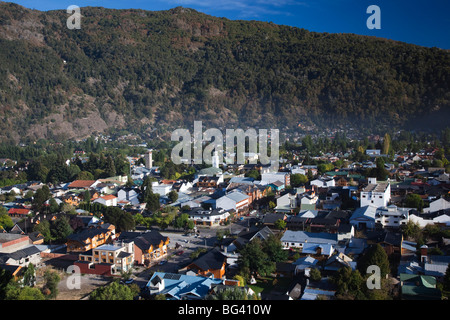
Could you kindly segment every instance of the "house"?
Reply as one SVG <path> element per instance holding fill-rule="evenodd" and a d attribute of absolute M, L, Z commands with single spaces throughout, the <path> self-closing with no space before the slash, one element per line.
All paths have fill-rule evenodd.
<path fill-rule="evenodd" d="M 314 192 L 316 191 L 311 191 L 306 193 L 305 193 L 300 196 L 300 210 L 316 210 L 317 207 L 316 207 L 319 200 L 319 196 Z"/>
<path fill-rule="evenodd" d="M 36 266 L 41 264 L 41 256 L 40 254 L 41 252 L 36 246 L 32 245 L 31 246 L 27 246 L 17 250 L 11 252 L 5 253 L 0 253 L 0 265 L 4 264 L 8 265 L 17 266 L 27 267 L 31 263 Z"/>
<path fill-rule="evenodd" d="M 169 237 L 164 236 L 160 234 L 157 230 L 149 230 L 145 232 L 121 232 L 120 236 L 117 239 L 116 243 L 128 243 L 133 242 L 134 246 L 134 263 L 138 265 L 144 265 L 148 266 L 155 260 L 159 259 L 167 255 L 168 250 L 168 246 L 170 241 Z"/>
<path fill-rule="evenodd" d="M 227 258 L 218 248 L 214 248 L 209 251 L 203 254 L 193 261 L 179 272 L 183 271 L 187 274 L 195 274 L 201 276 L 212 277 L 215 279 L 220 279 L 224 277 L 225 273 L 225 269 L 227 262 Z"/>
<path fill-rule="evenodd" d="M 151 295 L 161 294 L 165 296 L 167 300 L 200 300 L 205 298 L 209 293 L 213 285 L 223 284 L 222 279 L 217 279 L 201 276 L 188 275 L 162 272 L 155 272 L 147 283 L 146 287 Z"/>
<path fill-rule="evenodd" d="M 409 220 L 409 213 L 411 209 L 407 208 L 399 208 L 394 205 L 390 205 L 386 207 L 380 207 L 376 209 L 375 216 L 375 223 L 379 223 L 384 227 L 399 228 L 403 225 L 406 225 Z"/>
<path fill-rule="evenodd" d="M 218 177 L 203 176 L 199 177 L 197 182 L 196 185 L 199 188 L 217 188 L 219 184 L 219 177 Z"/>
<path fill-rule="evenodd" d="M 18 234 L 4 233 L 0 233 L 0 253 L 10 253 L 24 248 L 30 246 L 31 242 L 30 238 L 26 235 Z"/>
<path fill-rule="evenodd" d="M 273 229 L 275 229 L 275 224 L 278 220 L 287 221 L 287 215 L 284 213 L 268 213 L 264 215 L 262 219 L 262 223 L 263 225 Z"/>
<path fill-rule="evenodd" d="M 72 252 L 85 252 L 89 250 L 94 249 L 101 245 L 110 243 L 114 240 L 115 236 L 115 226 L 108 224 L 102 224 L 97 227 L 91 228 L 84 228 L 79 232 L 73 233 L 67 237 L 67 251 Z"/>
<path fill-rule="evenodd" d="M 298 259 L 294 262 L 291 264 L 295 265 L 295 274 L 304 273 L 308 269 L 315 268 L 318 262 L 319 261 L 315 258 L 310 256 L 306 256 Z"/>
<path fill-rule="evenodd" d="M 67 188 L 70 189 L 86 189 L 95 188 L 95 186 L 101 181 L 97 180 L 75 180 L 67 185 Z"/>
<path fill-rule="evenodd" d="M 111 194 L 107 195 L 104 195 L 99 197 L 92 202 L 94 203 L 100 203 L 106 206 L 117 206 L 117 197 Z"/>
<path fill-rule="evenodd" d="M 337 234 L 332 234 L 323 232 L 313 233 L 315 232 L 295 231 L 287 230 L 285 232 L 280 240 L 282 244 L 284 249 L 300 249 L 300 252 L 315 255 L 331 255 L 334 251 L 335 246 L 338 245 Z"/>
<path fill-rule="evenodd" d="M 259 228 L 254 227 L 250 228 L 247 228 L 238 233 L 236 238 L 233 242 L 233 243 L 236 247 L 236 248 L 240 249 L 244 247 L 249 243 L 255 239 L 257 238 L 263 241 L 274 235 L 274 234 L 270 228 L 266 226 L 267 227 Z"/>
<path fill-rule="evenodd" d="M 223 196 L 215 200 L 215 208 L 221 208 L 227 211 L 229 210 L 233 210 L 235 212 L 239 212 L 244 210 L 248 208 L 249 204 L 249 196 L 243 193 L 238 191 L 233 191 L 235 192 L 230 192 Z"/>
<path fill-rule="evenodd" d="M 166 184 L 162 183 L 160 184 L 157 182 L 153 182 L 152 185 L 152 189 L 153 193 L 158 194 L 161 196 L 165 196 L 166 195 L 171 191 L 172 187 L 173 184 Z"/>
<path fill-rule="evenodd" d="M 277 172 L 275 173 L 262 173 L 261 178 L 261 184 L 263 185 L 267 185 L 273 183 L 277 181 L 281 181 L 286 186 L 290 185 L 290 173 L 286 172 Z"/>
<path fill-rule="evenodd" d="M 26 218 L 31 212 L 31 210 L 26 208 L 10 208 L 8 211 L 8 215 L 13 218 Z"/>
<path fill-rule="evenodd" d="M 319 281 L 311 281 L 308 279 L 304 290 L 300 300 L 317 300 L 318 296 L 323 296 L 329 299 L 333 299 L 336 293 L 336 287 L 327 278 L 323 278 Z"/>
<path fill-rule="evenodd" d="M 396 255 L 397 256 L 401 256 L 402 248 L 403 237 L 402 233 L 398 232 L 394 232 L 383 230 L 374 230 L 366 232 L 367 240 L 368 245 L 380 244 L 386 252 L 388 256 Z"/>
<path fill-rule="evenodd" d="M 380 183 L 376 181 L 376 178 L 369 178 L 369 184 L 361 191 L 360 196 L 360 208 L 365 206 L 370 205 L 377 207 L 384 207 L 388 205 L 390 201 L 391 197 L 391 188 L 389 182 L 385 183 Z"/>
<path fill-rule="evenodd" d="M 323 269 L 326 271 L 338 271 L 340 268 L 345 267 L 349 267 L 353 270 L 356 270 L 356 261 L 353 261 L 353 259 L 343 253 L 340 253 L 333 255 L 327 259 L 324 265 Z"/>
<path fill-rule="evenodd" d="M 277 203 L 276 207 L 274 209 L 275 212 L 280 213 L 293 213 L 295 208 L 297 207 L 297 196 L 288 192 L 284 195 L 276 199 Z"/>
<path fill-rule="evenodd" d="M 189 219 L 193 221 L 197 225 L 214 226 L 219 225 L 227 221 L 230 216 L 230 213 L 221 208 L 215 209 L 206 210 L 201 207 L 197 207 L 190 210 L 188 214 L 189 214 Z"/>
<path fill-rule="evenodd" d="M 356 209 L 350 218 L 350 222 L 355 228 L 359 230 L 364 229 L 374 229 L 375 227 L 375 217 L 377 209 L 378 208 L 372 205 L 367 205 Z"/>
<path fill-rule="evenodd" d="M 277 181 L 271 182 L 269 185 L 272 189 L 273 190 L 276 192 L 280 192 L 280 191 L 284 190 L 285 186 L 286 185 L 282 182 L 278 180 Z"/>
<path fill-rule="evenodd" d="M 436 200 L 431 202 L 430 201 L 429 207 L 425 208 L 423 208 L 423 213 L 431 213 L 438 212 L 438 211 L 450 209 L 450 201 L 448 201 L 443 198 L 440 198 Z"/>
<path fill-rule="evenodd" d="M 332 178 L 320 178 L 318 179 L 313 180 L 309 183 L 313 186 L 317 186 L 319 188 L 323 188 L 334 187 L 335 185 L 335 180 Z"/>
<path fill-rule="evenodd" d="M 434 276 L 420 275 L 408 274 L 400 273 L 400 291 L 402 300 L 441 300 L 441 291 L 436 287 L 437 282 Z"/>
<path fill-rule="evenodd" d="M 79 267 L 81 273 L 92 274 L 100 274 L 106 276 L 121 275 L 121 274 L 129 271 L 133 266 L 134 259 L 133 250 L 133 243 L 127 243 L 129 244 L 119 246 L 108 244 L 101 245 L 95 248 L 79 254 L 79 259 L 73 264 Z"/>

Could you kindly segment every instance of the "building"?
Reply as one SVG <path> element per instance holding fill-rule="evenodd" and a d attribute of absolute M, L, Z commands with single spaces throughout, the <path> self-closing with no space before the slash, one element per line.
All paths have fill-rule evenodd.
<path fill-rule="evenodd" d="M 79 232 L 69 235 L 67 239 L 67 251 L 72 252 L 85 252 L 89 250 L 94 249 L 101 245 L 110 243 L 114 240 L 115 236 L 115 226 L 108 224 L 101 224 L 100 226 L 93 228 L 87 228 L 83 229 Z"/>
<path fill-rule="evenodd" d="M 389 182 L 385 183 L 378 183 L 375 178 L 369 178 L 369 184 L 361 191 L 360 198 L 360 208 L 365 206 L 370 205 L 377 207 L 385 207 L 389 204 L 391 197 L 391 188 Z"/>
<path fill-rule="evenodd" d="M 225 275 L 225 269 L 227 262 L 227 258 L 218 248 L 214 248 L 209 251 L 201 255 L 180 271 L 181 272 L 186 272 L 186 274 L 194 274 L 200 276 L 211 277 L 215 279 L 222 279 Z"/>
<path fill-rule="evenodd" d="M 133 247 L 133 243 L 129 243 L 120 246 L 108 244 L 102 245 L 83 253 L 79 253 L 79 260 L 73 264 L 79 267 L 81 273 L 92 274 L 101 274 L 106 276 L 119 275 L 130 270 L 133 266 L 134 260 Z"/>
<path fill-rule="evenodd" d="M 104 195 L 99 197 L 92 202 L 94 203 L 100 203 L 106 206 L 117 206 L 117 197 L 111 194 L 107 195 Z"/>
<path fill-rule="evenodd" d="M 30 245 L 31 243 L 29 236 L 20 234 L 2 233 L 0 233 L 0 253 L 10 253 L 24 248 Z"/>
<path fill-rule="evenodd" d="M 167 300 L 199 300 L 203 299 L 208 295 L 214 284 L 222 284 L 224 280 L 200 276 L 177 274 L 173 273 L 155 272 L 149 281 L 146 286 L 148 289 L 149 293 L 153 295 L 160 294 L 165 296 Z"/>
<path fill-rule="evenodd" d="M 338 243 L 337 234 L 332 234 L 324 232 L 319 232 L 315 233 L 313 232 L 295 231 L 287 230 L 284 234 L 280 240 L 282 244 L 284 249 L 299 249 L 301 253 L 305 253 L 313 255 L 322 255 L 331 256 L 334 251 L 335 247 Z"/>
<path fill-rule="evenodd" d="M 144 154 L 144 156 L 145 168 L 150 169 L 153 167 L 152 152 L 153 151 L 148 151 L 148 152 Z"/>
<path fill-rule="evenodd" d="M 230 215 L 229 211 L 226 211 L 222 208 L 206 210 L 201 207 L 194 207 L 189 213 L 189 219 L 193 221 L 197 225 L 201 225 L 212 226 L 219 225 L 227 221 Z"/>
<path fill-rule="evenodd" d="M 409 214 L 410 208 L 399 208 L 394 205 L 388 205 L 390 206 L 377 208 L 375 215 L 375 222 L 380 224 L 384 227 L 389 227 L 398 228 L 402 225 L 406 225 L 409 220 Z"/>
<path fill-rule="evenodd" d="M 262 173 L 261 178 L 261 185 L 265 185 L 273 183 L 277 181 L 281 181 L 286 186 L 290 186 L 290 174 L 287 172 L 278 172 L 274 173 Z"/>
<path fill-rule="evenodd" d="M 168 246 L 170 241 L 169 237 L 164 236 L 160 234 L 157 230 L 150 230 L 146 232 L 122 232 L 115 243 L 119 244 L 124 243 L 133 243 L 134 247 L 133 251 L 134 253 L 134 260 L 135 264 L 142 265 L 150 265 L 154 261 L 162 258 L 167 255 Z"/>
<path fill-rule="evenodd" d="M 238 212 L 246 209 L 249 205 L 249 196 L 243 193 L 238 191 L 234 191 L 227 194 L 217 199 L 216 200 L 215 204 L 215 208 L 221 208 L 226 211 L 231 210 Z"/>

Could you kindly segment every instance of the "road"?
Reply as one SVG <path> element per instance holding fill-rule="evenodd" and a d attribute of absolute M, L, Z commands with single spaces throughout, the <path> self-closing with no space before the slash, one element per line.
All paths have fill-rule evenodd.
<path fill-rule="evenodd" d="M 244 220 L 233 223 L 227 226 L 207 227 L 199 227 L 199 236 L 195 237 L 194 235 L 185 235 L 180 232 L 159 231 L 163 236 L 167 236 L 170 240 L 168 252 L 164 265 L 157 262 L 149 268 L 137 267 L 135 282 L 137 284 L 141 287 L 145 286 L 153 273 L 157 271 L 177 273 L 179 269 L 187 265 L 191 261 L 190 254 L 198 248 L 205 248 L 209 249 L 213 248 L 217 241 L 217 231 L 229 230 L 231 235 L 235 235 L 248 227 L 250 217 L 245 217 Z M 174 254 L 179 251 L 183 251 L 183 254 L 179 255 Z M 175 247 L 177 242 L 181 247 L 177 249 Z"/>

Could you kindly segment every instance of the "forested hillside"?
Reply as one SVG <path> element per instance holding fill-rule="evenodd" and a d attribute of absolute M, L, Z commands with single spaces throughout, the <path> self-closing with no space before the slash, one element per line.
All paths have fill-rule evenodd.
<path fill-rule="evenodd" d="M 448 120 L 450 106 L 450 52 L 435 48 L 427 48 L 384 39 L 347 34 L 332 34 L 316 33 L 297 28 L 256 21 L 235 21 L 209 16 L 193 10 L 179 7 L 168 11 L 118 10 L 90 7 L 82 8 L 81 30 L 70 30 L 65 26 L 69 15 L 65 10 L 44 12 L 30 10 L 14 4 L 1 2 L 0 7 L 0 136 L 4 139 L 22 140 L 43 138 L 66 139 L 111 130 L 124 129 L 136 133 L 193 125 L 193 120 L 202 120 L 207 127 L 220 126 L 282 127 L 295 126 L 300 122 L 331 126 L 337 124 L 370 127 L 385 125 L 396 127 L 409 126 L 431 126 L 437 129 Z"/>

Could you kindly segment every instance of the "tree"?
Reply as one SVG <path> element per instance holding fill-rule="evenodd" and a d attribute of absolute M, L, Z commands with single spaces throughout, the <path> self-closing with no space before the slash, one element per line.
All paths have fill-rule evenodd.
<path fill-rule="evenodd" d="M 59 243 L 63 243 L 66 242 L 68 236 L 73 233 L 73 230 L 70 225 L 68 217 L 67 217 L 63 215 L 59 215 L 54 222 L 51 223 L 50 230 L 52 239 Z"/>
<path fill-rule="evenodd" d="M 372 265 L 377 265 L 380 269 L 381 277 L 385 277 L 390 271 L 390 267 L 388 257 L 384 249 L 380 244 L 376 244 L 371 246 L 360 258 L 358 261 L 358 269 L 362 274 L 366 274 L 368 267 Z"/>
<path fill-rule="evenodd" d="M 115 281 L 108 285 L 100 287 L 94 290 L 90 295 L 89 299 L 92 300 L 133 300 L 135 296 L 135 293 L 129 286 L 121 284 L 117 281 Z"/>
<path fill-rule="evenodd" d="M 214 294 L 210 294 L 205 298 L 208 300 L 248 300 L 249 298 L 246 291 L 243 288 L 239 287 L 231 287 L 233 288 L 228 288 L 220 290 Z"/>
<path fill-rule="evenodd" d="M 150 192 L 150 193 L 147 197 L 146 205 L 146 209 L 153 212 L 159 209 L 160 207 L 160 203 L 159 198 L 160 200 L 160 195 L 156 193 Z"/>
<path fill-rule="evenodd" d="M 287 260 L 288 256 L 288 252 L 287 251 L 283 249 L 283 246 L 278 236 L 272 235 L 270 235 L 266 240 L 262 242 L 262 248 L 263 250 L 267 255 L 269 257 L 270 261 L 277 262 L 281 262 Z"/>
<path fill-rule="evenodd" d="M 290 183 L 292 187 L 298 187 L 304 185 L 308 182 L 308 178 L 306 175 L 300 174 L 292 174 L 290 177 Z"/>
<path fill-rule="evenodd" d="M 287 222 L 285 220 L 279 219 L 277 220 L 276 220 L 274 224 L 275 228 L 279 229 L 280 230 L 284 230 L 286 228 Z"/>
<path fill-rule="evenodd" d="M 43 292 L 47 299 L 54 299 L 57 297 L 58 293 L 58 285 L 61 279 L 57 272 L 55 272 L 47 270 L 44 274 L 44 278 L 45 282 L 43 289 Z"/>
<path fill-rule="evenodd" d="M 443 280 L 443 294 L 447 296 L 450 296 L 450 263 L 447 267 Z"/>
<path fill-rule="evenodd" d="M 237 261 L 239 268 L 243 273 L 248 275 L 248 277 L 253 273 L 259 274 L 263 276 L 270 273 L 274 271 L 275 267 L 275 263 L 271 261 L 269 256 L 264 251 L 262 246 L 262 242 L 258 237 L 249 243 L 243 248 L 238 252 L 240 253 L 239 257 Z"/>
<path fill-rule="evenodd" d="M 172 203 L 176 201 L 178 199 L 178 195 L 177 191 L 173 190 L 168 193 L 168 197 Z"/>
<path fill-rule="evenodd" d="M 135 227 L 135 221 L 132 215 L 128 212 L 123 211 L 123 210 L 118 207 L 107 207 L 104 212 L 104 221 L 112 224 L 116 227 L 119 232 L 122 231 L 133 230 Z"/>
<path fill-rule="evenodd" d="M 364 285 L 364 280 L 359 271 L 357 270 L 353 270 L 349 267 L 342 267 L 331 277 L 331 281 L 337 286 L 336 295 L 337 297 L 343 299 L 363 299 L 364 297 L 361 291 Z"/>
<path fill-rule="evenodd" d="M 382 154 L 386 154 L 385 155 L 389 154 L 389 153 L 391 149 L 391 138 L 389 134 L 387 132 L 384 136 L 382 152 Z"/>
<path fill-rule="evenodd" d="M 310 277 L 312 281 L 320 281 L 322 277 L 320 270 L 316 268 L 312 268 L 310 272 Z"/>
<path fill-rule="evenodd" d="M 415 208 L 419 211 L 421 212 L 422 211 L 424 206 L 424 202 L 422 198 L 417 194 L 411 193 L 407 195 L 405 199 L 405 206 L 409 208 Z"/>
<path fill-rule="evenodd" d="M 13 227 L 14 225 L 14 223 L 11 218 L 6 212 L 6 209 L 2 206 L 0 206 L 0 229 L 8 229 Z"/>

